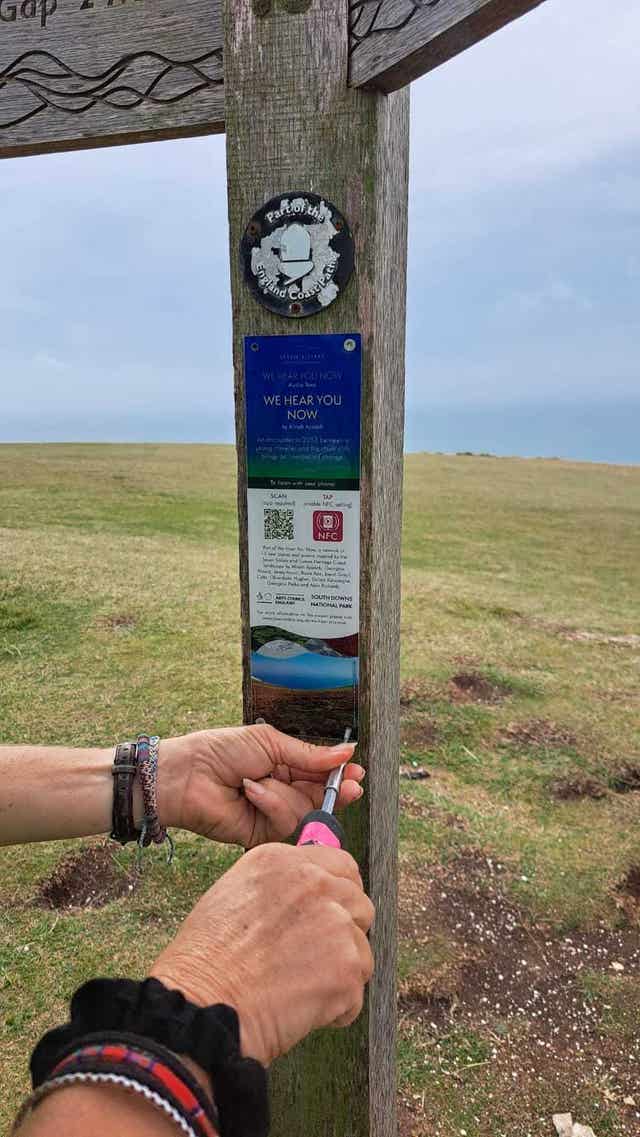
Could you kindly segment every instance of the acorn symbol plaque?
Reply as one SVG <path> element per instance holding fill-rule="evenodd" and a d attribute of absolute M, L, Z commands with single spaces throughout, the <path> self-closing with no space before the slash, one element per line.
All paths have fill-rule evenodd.
<path fill-rule="evenodd" d="M 257 300 L 278 315 L 295 318 L 317 314 L 334 302 L 345 288 L 354 267 L 354 241 L 347 221 L 334 205 L 316 194 L 297 191 L 279 195 L 268 202 L 253 216 L 246 229 L 241 242 L 241 256 L 246 283 Z"/>

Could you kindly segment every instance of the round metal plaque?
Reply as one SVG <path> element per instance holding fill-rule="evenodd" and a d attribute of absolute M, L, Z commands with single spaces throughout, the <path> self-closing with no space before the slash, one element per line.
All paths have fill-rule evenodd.
<path fill-rule="evenodd" d="M 245 280 L 252 293 L 260 303 L 278 315 L 295 318 L 313 315 L 327 308 L 343 291 L 352 273 L 354 264 L 354 240 L 346 220 L 334 205 L 314 193 L 297 191 L 279 195 L 268 202 L 252 217 L 241 240 L 241 255 Z"/>

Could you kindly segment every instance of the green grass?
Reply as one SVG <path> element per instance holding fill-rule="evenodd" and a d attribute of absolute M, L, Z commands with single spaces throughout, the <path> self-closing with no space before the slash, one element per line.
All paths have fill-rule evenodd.
<path fill-rule="evenodd" d="M 619 1038 L 631 1043 L 637 1037 L 640 1020 L 640 985 L 633 977 L 620 975 L 603 974 L 587 970 L 582 976 L 580 984 L 587 999 L 597 1006 L 600 1016 L 600 1027 L 607 1036 Z"/>
<path fill-rule="evenodd" d="M 406 461 L 403 565 L 402 678 L 419 692 L 403 712 L 403 760 L 427 765 L 433 776 L 427 783 L 402 783 L 417 810 L 401 818 L 402 859 L 420 867 L 457 858 L 463 850 L 480 848 L 505 861 L 510 896 L 533 918 L 561 931 L 620 922 L 613 886 L 640 856 L 640 794 L 609 794 L 601 800 L 558 801 L 549 790 L 555 779 L 587 775 L 609 784 L 622 764 L 640 764 L 638 648 L 566 638 L 570 629 L 597 632 L 604 637 L 640 633 L 640 469 L 571 463 L 415 455 Z M 237 721 L 241 716 L 235 458 L 229 446 L 0 446 L 0 734 L 3 741 L 108 745 L 152 723 L 162 735 Z M 13 849 L 0 853 L 0 902 L 9 914 L 0 931 L 0 1062 L 5 1090 L 0 1122 L 7 1124 L 26 1085 L 25 1060 L 37 1035 L 62 1015 L 67 993 L 93 971 L 141 973 L 204 887 L 229 863 L 227 852 L 185 835 L 172 872 L 153 861 L 135 893 L 100 910 L 56 914 L 34 908 L 30 898 L 69 845 Z M 443 1136 L 521 1132 L 523 1116 L 491 1097 L 483 1074 L 487 1040 L 480 1023 L 476 1031 L 453 1031 L 436 1052 L 418 1030 L 403 1038 L 399 1058 L 403 1090 L 412 1100 L 426 1095 L 443 1104 Z M 559 724 L 574 741 L 557 745 L 511 742 L 506 728 L 535 719 Z M 584 996 L 600 1001 L 611 1034 L 629 1029 L 624 1013 L 637 997 L 636 980 L 625 976 L 625 1000 L 619 1009 L 591 978 Z M 497 699 L 489 703 L 452 698 L 451 679 L 461 672 L 475 672 L 493 685 Z M 401 946 L 401 975 L 441 961 L 447 943 L 439 941 L 414 952 L 410 943 Z M 596 1133 L 629 1133 L 616 1111 L 598 1099 Z M 537 1116 L 550 1117 L 553 1087 L 541 1087 L 530 1100 Z"/>

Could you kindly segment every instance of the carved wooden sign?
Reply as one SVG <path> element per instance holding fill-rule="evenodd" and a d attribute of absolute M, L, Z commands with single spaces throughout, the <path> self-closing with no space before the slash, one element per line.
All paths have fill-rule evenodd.
<path fill-rule="evenodd" d="M 0 0 L 0 153 L 2 157 L 218 132 L 224 130 L 221 5 L 215 0 Z"/>
<path fill-rule="evenodd" d="M 544 0 L 349 0 L 350 36 L 350 81 L 352 85 L 370 87 L 387 92 L 398 89 L 459 53 L 540 4 Z"/>
<path fill-rule="evenodd" d="M 0 0 L 0 157 L 4 157 L 219 132 L 224 130 L 221 0 Z M 542 2 L 538 0 L 349 0 L 350 84 L 390 92 L 410 82 Z"/>

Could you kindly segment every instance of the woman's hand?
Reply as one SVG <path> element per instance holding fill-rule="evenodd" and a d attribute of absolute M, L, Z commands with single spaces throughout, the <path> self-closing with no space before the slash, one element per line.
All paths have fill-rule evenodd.
<path fill-rule="evenodd" d="M 151 975 L 201 1007 L 223 1002 L 236 1008 L 240 1022 L 242 1054 L 268 1065 L 316 1028 L 330 1025 L 346 1026 L 358 1016 L 373 963 L 367 936 L 375 909 L 364 892 L 356 861 L 343 850 L 314 847 L 298 848 L 277 844 L 253 851 L 239 860 L 199 901 L 151 969 Z"/>
<path fill-rule="evenodd" d="M 321 806 L 324 783 L 330 771 L 350 759 L 355 745 L 345 743 L 333 747 L 315 746 L 284 734 L 265 724 L 203 731 L 160 742 L 158 771 L 158 813 L 163 824 L 187 829 L 218 841 L 238 844 L 248 849 L 270 841 L 280 841 L 292 834 L 306 813 Z M 346 806 L 362 796 L 360 782 L 364 776 L 363 768 L 351 762 L 346 769 L 338 806 Z"/>

